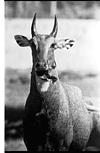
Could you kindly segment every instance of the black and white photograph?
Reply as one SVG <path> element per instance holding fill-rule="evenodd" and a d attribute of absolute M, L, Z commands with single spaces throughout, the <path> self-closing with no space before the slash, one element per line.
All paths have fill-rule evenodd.
<path fill-rule="evenodd" d="M 4 1 L 4 32 L 5 30 L 4 39 L 4 53 L 5 59 L 4 70 L 5 74 L 4 79 L 4 117 L 4 150 L 7 151 L 62 151 L 100 151 L 100 1 Z"/>

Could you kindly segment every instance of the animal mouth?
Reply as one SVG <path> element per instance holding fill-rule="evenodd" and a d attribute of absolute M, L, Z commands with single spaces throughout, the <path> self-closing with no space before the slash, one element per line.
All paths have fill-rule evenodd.
<path fill-rule="evenodd" d="M 40 71 L 36 71 L 37 76 L 39 76 L 42 80 L 47 81 L 52 81 L 53 83 L 58 80 L 57 79 L 55 76 L 49 74 L 49 70 L 38 70 Z"/>

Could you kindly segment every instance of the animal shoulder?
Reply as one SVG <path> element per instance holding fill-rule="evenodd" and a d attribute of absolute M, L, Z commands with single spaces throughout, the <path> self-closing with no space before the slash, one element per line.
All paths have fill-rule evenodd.
<path fill-rule="evenodd" d="M 80 88 L 76 86 L 72 85 L 62 82 L 62 86 L 63 86 L 65 91 L 69 98 L 75 101 L 83 99 L 82 98 L 82 92 Z"/>

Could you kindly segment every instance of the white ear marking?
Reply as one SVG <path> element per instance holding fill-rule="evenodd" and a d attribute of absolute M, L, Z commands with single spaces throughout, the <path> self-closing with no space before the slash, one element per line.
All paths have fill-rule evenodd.
<path fill-rule="evenodd" d="M 63 39 L 58 41 L 57 41 L 55 45 L 55 49 L 59 48 L 60 49 L 64 48 L 68 49 L 74 45 L 74 40 L 67 39 Z"/>

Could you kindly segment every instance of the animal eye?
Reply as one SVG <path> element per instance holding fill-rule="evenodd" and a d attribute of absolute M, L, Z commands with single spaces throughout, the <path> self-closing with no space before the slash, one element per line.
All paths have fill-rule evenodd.
<path fill-rule="evenodd" d="M 52 43 L 50 47 L 50 48 L 54 48 L 55 47 L 55 43 Z"/>

